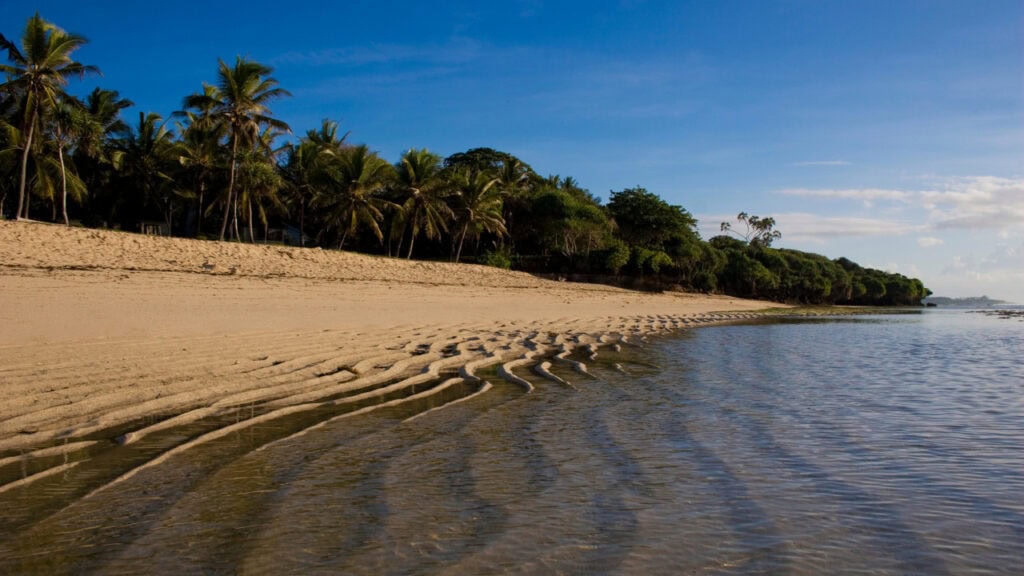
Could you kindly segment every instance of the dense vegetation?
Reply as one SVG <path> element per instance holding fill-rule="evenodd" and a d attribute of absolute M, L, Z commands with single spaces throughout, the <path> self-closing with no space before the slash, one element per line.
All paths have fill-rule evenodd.
<path fill-rule="evenodd" d="M 512 154 L 479 147 L 444 158 L 425 149 L 411 149 L 392 164 L 363 144 L 352 144 L 331 119 L 293 140 L 290 127 L 272 115 L 273 102 L 289 95 L 272 76 L 273 69 L 244 58 L 218 63 L 214 82 L 183 98 L 182 108 L 168 116 L 142 112 L 129 123 L 120 114 L 133 104 L 113 90 L 96 89 L 81 99 L 64 90 L 70 80 L 99 71 L 74 59 L 74 52 L 87 41 L 36 16 L 29 18 L 21 39 L 0 38 L 9 63 L 0 67 L 6 78 L 0 89 L 0 216 L 20 218 L 41 217 L 69 224 L 252 242 L 271 241 L 352 249 L 395 256 L 463 260 L 581 279 L 635 283 L 803 303 L 916 304 L 929 293 L 919 280 L 860 267 L 848 260 L 771 247 L 780 236 L 772 219 L 739 214 L 745 234 L 723 222 L 723 235 L 702 241 L 691 214 L 640 187 L 611 192 L 606 205 L 569 177 L 539 175 Z"/>

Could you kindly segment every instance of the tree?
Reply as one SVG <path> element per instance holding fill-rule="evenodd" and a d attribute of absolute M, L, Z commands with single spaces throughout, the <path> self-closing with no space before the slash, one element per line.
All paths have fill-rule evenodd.
<path fill-rule="evenodd" d="M 56 146 L 58 155 L 61 179 L 61 206 L 64 225 L 69 225 L 67 205 L 68 185 L 68 170 L 65 160 L 65 151 L 73 147 L 80 142 L 85 146 L 98 145 L 103 133 L 103 126 L 97 119 L 90 114 L 78 100 L 68 96 L 64 96 L 57 103 L 52 112 L 52 117 L 48 123 L 51 141 Z M 84 192 L 84 185 L 73 187 L 74 191 Z"/>
<path fill-rule="evenodd" d="M 557 188 L 548 187 L 533 198 L 532 207 L 532 224 L 539 236 L 544 251 L 551 249 L 557 250 L 569 260 L 580 254 L 588 254 L 610 230 L 610 224 L 604 210 L 594 201 L 588 195 L 573 191 L 574 182 L 569 178 Z"/>
<path fill-rule="evenodd" d="M 26 200 L 27 167 L 38 125 L 46 109 L 56 105 L 63 88 L 71 77 L 81 77 L 89 73 L 99 73 L 98 68 L 77 62 L 72 59 L 72 53 L 87 42 L 86 37 L 69 33 L 42 19 L 38 12 L 28 19 L 22 38 L 20 49 L 0 33 L 0 47 L 7 52 L 11 65 L 0 65 L 0 71 L 8 75 L 8 81 L 0 86 L 0 90 L 20 95 L 22 99 L 22 128 L 23 142 L 19 182 L 19 197 L 16 218 L 28 218 L 28 206 Z"/>
<path fill-rule="evenodd" d="M 238 201 L 240 209 L 247 216 L 246 220 L 248 228 L 250 242 L 255 243 L 255 217 L 259 219 L 264 228 L 264 239 L 266 239 L 269 222 L 267 209 L 271 207 L 284 208 L 277 193 L 283 185 L 283 181 L 272 159 L 256 150 L 246 150 L 240 156 L 238 170 Z"/>
<path fill-rule="evenodd" d="M 505 167 L 516 167 L 516 171 L 529 174 L 535 175 L 530 167 L 511 154 L 485 147 L 481 147 L 454 154 L 446 158 L 444 162 L 444 167 L 449 169 L 460 170 L 468 168 L 478 172 L 490 172 L 494 177 L 498 177 L 498 172 Z"/>
<path fill-rule="evenodd" d="M 206 193 L 225 160 L 221 143 L 228 135 L 228 125 L 223 116 L 217 114 L 217 88 L 210 85 L 204 85 L 202 93 L 187 97 L 185 101 L 192 104 L 191 108 L 174 112 L 172 116 L 181 119 L 178 123 L 180 138 L 178 144 L 179 162 L 192 194 L 197 199 L 196 214 L 196 235 L 202 234 L 202 224 L 207 212 L 213 208 L 213 203 L 206 209 Z"/>
<path fill-rule="evenodd" d="M 610 214 L 616 223 L 621 237 L 629 244 L 655 250 L 664 250 L 666 242 L 675 235 L 695 235 L 696 220 L 682 207 L 669 204 L 656 195 L 640 187 L 611 192 L 608 208 Z"/>
<path fill-rule="evenodd" d="M 132 189 L 133 193 L 128 200 L 133 207 L 134 217 L 145 218 L 148 209 L 153 206 L 162 216 L 170 231 L 173 221 L 174 198 L 182 193 L 174 188 L 172 170 L 179 161 L 173 132 L 168 129 L 161 116 L 155 113 L 140 113 L 137 126 L 116 143 L 123 157 L 121 174 L 126 187 Z"/>
<path fill-rule="evenodd" d="M 93 121 L 101 127 L 100 132 L 88 131 L 79 138 L 73 155 L 74 163 L 88 193 L 85 199 L 87 203 L 84 221 L 108 221 L 112 216 L 112 209 L 116 202 L 115 192 L 110 184 L 116 168 L 120 162 L 120 153 L 113 144 L 116 137 L 125 134 L 130 129 L 121 117 L 121 111 L 133 105 L 131 101 L 120 97 L 117 91 L 95 88 L 85 99 L 84 106 Z"/>
<path fill-rule="evenodd" d="M 191 194 L 197 198 L 196 221 L 196 234 L 202 234 L 202 221 L 205 214 L 205 199 L 209 184 L 221 158 L 220 141 L 224 133 L 224 124 L 207 122 L 202 117 L 187 111 L 184 116 L 187 121 L 177 126 L 181 136 L 177 144 L 178 161 L 182 168 L 182 177 L 187 180 L 186 186 L 191 188 Z"/>
<path fill-rule="evenodd" d="M 277 160 L 286 147 L 274 148 L 274 142 L 281 134 L 269 127 L 260 134 L 258 145 L 244 151 L 240 157 L 238 169 L 238 203 L 241 210 L 246 216 L 250 242 L 255 243 L 255 226 L 254 213 L 263 225 L 265 240 L 269 227 L 267 209 L 271 207 L 284 208 L 277 192 L 282 188 L 284 182 L 279 172 Z"/>
<path fill-rule="evenodd" d="M 221 119 L 227 126 L 231 151 L 229 161 L 229 176 L 226 194 L 224 215 L 221 226 L 220 239 L 224 240 L 229 220 L 234 215 L 235 225 L 237 229 L 237 202 L 235 196 L 235 184 L 241 147 L 251 147 L 255 145 L 264 126 L 269 126 L 282 131 L 289 131 L 289 125 L 272 117 L 268 105 L 273 100 L 291 94 L 278 86 L 278 81 L 269 76 L 274 72 L 272 68 L 238 56 L 234 67 L 229 67 L 223 60 L 219 60 L 218 79 L 216 86 L 204 86 L 204 94 L 195 94 L 185 98 L 184 108 L 210 108 L 212 116 Z"/>
<path fill-rule="evenodd" d="M 411 258 L 415 241 L 421 232 L 429 239 L 436 239 L 448 230 L 447 222 L 455 215 L 445 201 L 451 190 L 442 172 L 440 156 L 423 149 L 409 149 L 395 166 L 396 180 L 396 188 L 407 197 L 401 207 L 406 224 L 410 230 L 410 242 L 406 258 Z"/>
<path fill-rule="evenodd" d="M 455 190 L 454 198 L 456 220 L 461 229 L 454 252 L 454 261 L 459 263 L 465 239 L 469 234 L 477 238 L 485 231 L 504 235 L 506 231 L 502 215 L 502 194 L 496 186 L 498 180 L 486 172 L 475 170 L 471 168 L 462 168 L 453 173 L 452 180 Z"/>
<path fill-rule="evenodd" d="M 392 205 L 379 196 L 392 177 L 392 166 L 369 149 L 365 144 L 344 149 L 323 168 L 325 183 L 314 202 L 324 211 L 325 225 L 320 237 L 328 230 L 335 230 L 340 238 L 338 244 L 339 249 L 343 248 L 347 238 L 356 232 L 360 225 L 368 227 L 380 242 L 384 239 L 379 224 L 383 219 L 383 211 Z"/>
<path fill-rule="evenodd" d="M 15 156 L 18 151 L 16 143 L 21 141 L 20 132 L 6 120 L 4 112 L 4 101 L 0 98 L 0 219 L 3 219 L 6 198 L 11 191 L 14 180 L 13 175 L 15 171 L 16 161 Z"/>
<path fill-rule="evenodd" d="M 721 231 L 734 234 L 745 241 L 752 246 L 757 247 L 770 247 L 774 240 L 780 239 L 782 236 L 781 232 L 774 230 L 775 222 L 774 218 L 769 217 L 761 218 L 755 215 L 750 216 L 745 212 L 740 212 L 736 219 L 745 225 L 745 232 L 741 233 L 734 230 L 729 222 L 722 222 L 720 226 Z"/>

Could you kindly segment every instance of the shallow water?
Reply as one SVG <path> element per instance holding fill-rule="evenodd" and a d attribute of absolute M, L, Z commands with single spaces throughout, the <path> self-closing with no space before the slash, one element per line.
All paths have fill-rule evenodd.
<path fill-rule="evenodd" d="M 533 394 L 490 377 L 495 387 L 458 404 L 424 413 L 441 402 L 405 404 L 308 427 L 310 415 L 254 426 L 176 456 L 90 497 L 81 473 L 58 475 L 27 490 L 0 494 L 0 572 L 193 573 L 540 573 L 1017 574 L 1024 559 L 1024 323 L 959 312 L 929 311 L 920 314 L 770 322 L 696 329 L 617 352 L 602 348 L 588 378 L 554 367 L 576 389 L 519 371 L 538 386 Z M 144 444 L 121 458 L 147 458 Z M 122 469 L 99 461 L 93 474 Z"/>

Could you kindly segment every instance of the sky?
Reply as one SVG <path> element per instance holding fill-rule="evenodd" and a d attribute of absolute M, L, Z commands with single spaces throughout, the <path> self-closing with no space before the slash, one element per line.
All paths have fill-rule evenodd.
<path fill-rule="evenodd" d="M 291 97 L 275 103 L 272 110 L 300 136 L 326 118 L 338 121 L 351 142 L 365 143 L 393 162 L 410 146 L 445 155 L 484 145 L 512 153 L 543 175 L 569 176 L 606 201 L 609 192 L 639 185 L 694 214 L 706 239 L 740 211 L 775 219 L 783 237 L 776 245 L 851 259 L 863 265 L 919 278 L 939 296 L 988 296 L 1024 304 L 1024 3 L 1019 0 L 930 0 L 510 1 L 288 3 L 263 1 L 96 2 L 0 0 L 0 33 L 16 39 L 32 11 L 91 42 L 76 53 L 80 62 L 99 66 L 104 76 L 75 82 L 69 90 L 83 95 L 96 86 L 115 89 L 135 103 L 129 121 L 141 111 L 170 115 L 186 95 L 215 80 L 218 57 L 231 63 L 239 54 L 268 65 Z"/>

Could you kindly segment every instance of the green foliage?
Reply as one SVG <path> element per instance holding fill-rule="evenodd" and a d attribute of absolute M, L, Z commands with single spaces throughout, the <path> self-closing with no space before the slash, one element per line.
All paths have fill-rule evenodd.
<path fill-rule="evenodd" d="M 781 232 L 774 230 L 775 222 L 774 218 L 769 217 L 761 218 L 755 215 L 749 215 L 744 212 L 740 212 L 737 217 L 738 221 L 744 224 L 745 228 L 744 232 L 738 232 L 732 229 L 731 223 L 727 222 L 722 222 L 720 226 L 721 231 L 735 234 L 751 245 L 757 247 L 770 247 L 774 240 L 780 239 L 782 236 Z"/>
<path fill-rule="evenodd" d="M 652 250 L 642 247 L 634 247 L 631 260 L 633 269 L 640 275 L 651 273 L 656 274 L 660 274 L 662 270 L 673 266 L 675 261 L 667 254 L 659 250 Z"/>
<path fill-rule="evenodd" d="M 618 275 L 621 269 L 629 262 L 630 254 L 630 250 L 628 246 L 620 240 L 615 240 L 607 250 L 603 260 L 605 269 L 614 275 Z"/>
<path fill-rule="evenodd" d="M 444 168 L 455 170 L 470 169 L 477 172 L 491 172 L 496 178 L 504 166 L 519 166 L 524 173 L 534 174 L 532 169 L 527 165 L 511 154 L 495 150 L 491 148 L 481 147 L 454 154 L 444 160 Z"/>
<path fill-rule="evenodd" d="M 406 257 L 411 259 L 416 238 L 422 233 L 428 239 L 437 239 L 447 232 L 454 213 L 447 203 L 447 199 L 454 191 L 450 181 L 445 178 L 442 172 L 440 157 L 424 149 L 409 149 L 395 166 L 396 177 L 394 187 L 396 191 L 404 200 L 399 211 L 394 212 L 396 219 L 402 222 L 402 226 L 393 226 L 392 230 L 400 230 L 403 236 L 405 229 L 409 228 L 410 236 L 409 249 Z"/>
<path fill-rule="evenodd" d="M 619 236 L 629 244 L 655 250 L 663 250 L 667 241 L 676 236 L 695 235 L 696 220 L 683 208 L 669 204 L 656 195 L 640 187 L 611 192 L 608 211 L 618 227 Z"/>
<path fill-rule="evenodd" d="M 471 168 L 462 168 L 453 173 L 451 183 L 454 188 L 453 198 L 455 219 L 460 230 L 457 243 L 453 245 L 453 260 L 459 263 L 466 238 L 477 239 L 485 232 L 504 236 L 506 231 L 502 214 L 503 202 L 501 191 L 496 185 L 499 181 L 487 172 L 477 171 Z"/>
<path fill-rule="evenodd" d="M 505 269 L 510 269 L 512 265 L 512 261 L 510 255 L 499 251 L 494 251 L 492 252 L 486 252 L 482 257 L 480 263 L 489 266 Z"/>
<path fill-rule="evenodd" d="M 26 196 L 29 157 L 33 152 L 33 137 L 43 129 L 42 123 L 48 111 L 57 106 L 69 78 L 99 72 L 95 66 L 84 65 L 72 59 L 72 53 L 88 42 L 84 36 L 68 33 L 51 23 L 42 19 L 38 12 L 28 19 L 22 36 L 20 48 L 12 41 L 0 34 L 0 49 L 6 52 L 11 65 L 0 64 L 0 71 L 8 80 L 0 86 L 0 91 L 20 101 L 21 155 L 17 217 L 28 217 L 29 202 Z M 45 175 L 38 169 L 37 161 L 37 182 Z"/>
<path fill-rule="evenodd" d="M 269 107 L 269 102 L 291 94 L 278 86 L 278 81 L 270 76 L 273 72 L 272 68 L 239 56 L 233 67 L 218 59 L 218 80 L 216 85 L 204 85 L 204 93 L 187 96 L 184 102 L 185 106 L 208 116 L 210 121 L 222 124 L 228 132 L 230 147 L 228 184 L 224 200 L 224 214 L 219 238 L 224 239 L 229 220 L 233 216 L 237 233 L 238 199 L 235 190 L 237 171 L 241 152 L 259 147 L 262 130 L 267 127 L 282 131 L 289 131 L 289 125 L 272 117 Z"/>

